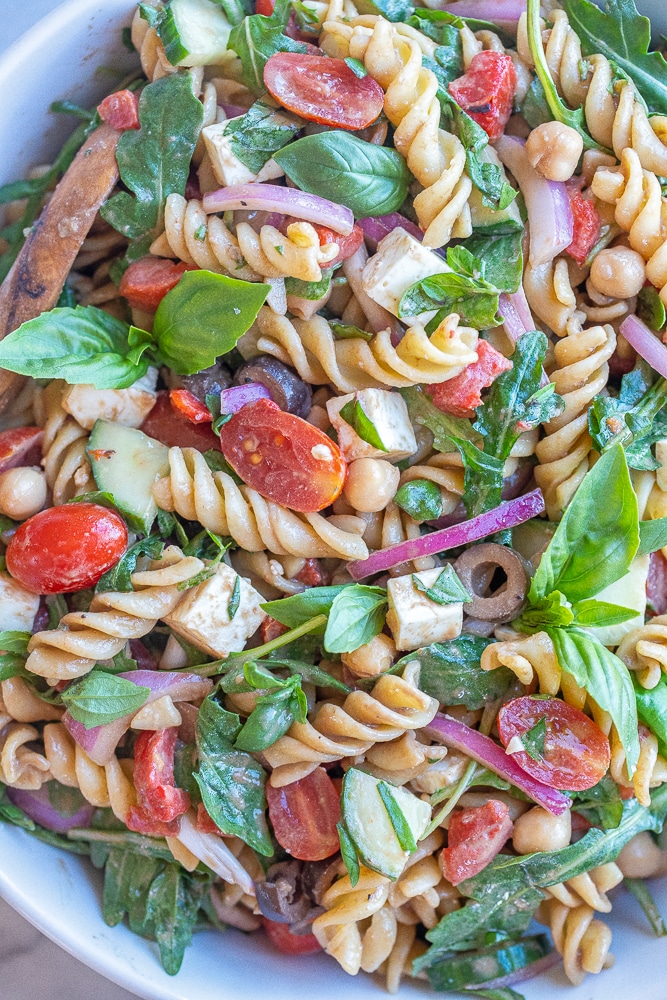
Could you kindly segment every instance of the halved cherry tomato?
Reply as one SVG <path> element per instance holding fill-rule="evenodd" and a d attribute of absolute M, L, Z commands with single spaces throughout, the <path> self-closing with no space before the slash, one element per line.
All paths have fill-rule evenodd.
<path fill-rule="evenodd" d="M 42 455 L 42 449 L 43 429 L 36 427 L 18 427 L 0 432 L 0 473 L 19 466 L 40 464 Z"/>
<path fill-rule="evenodd" d="M 147 827 L 156 828 L 165 824 L 169 834 L 173 828 L 177 831 L 180 824 L 177 820 L 190 808 L 190 794 L 174 785 L 174 754 L 178 731 L 176 727 L 165 729 L 141 732 L 137 738 L 134 750 L 134 766 L 133 779 L 138 799 L 138 805 L 130 809 L 127 821 L 128 828 L 137 832 L 148 832 Z"/>
<path fill-rule="evenodd" d="M 282 106 L 304 118 L 336 128 L 351 130 L 361 129 L 374 122 L 382 110 L 384 102 L 384 92 L 378 83 L 369 75 L 362 78 L 357 77 L 344 60 L 302 53 L 280 52 L 271 56 L 266 63 L 263 75 L 265 85 L 271 94 Z"/>
<path fill-rule="evenodd" d="M 176 263 L 168 259 L 153 257 L 145 257 L 131 263 L 123 275 L 119 288 L 120 294 L 126 298 L 132 307 L 150 312 L 155 311 L 166 294 L 176 286 L 185 272 L 197 268 L 185 263 Z"/>
<path fill-rule="evenodd" d="M 606 774 L 610 761 L 609 740 L 596 723 L 578 709 L 557 698 L 524 696 L 509 701 L 500 710 L 497 721 L 501 742 L 506 748 L 514 736 L 520 738 L 542 720 L 546 719 L 546 733 L 543 753 L 537 753 L 537 760 L 524 751 L 513 753 L 513 758 L 524 771 L 551 787 L 566 790 L 585 790 L 596 784 Z"/>
<path fill-rule="evenodd" d="M 650 554 L 649 571 L 647 581 L 647 598 L 654 612 L 659 615 L 665 614 L 667 610 L 667 561 L 661 550 L 659 550 Z"/>
<path fill-rule="evenodd" d="M 303 512 L 316 512 L 330 505 L 341 492 L 346 472 L 346 463 L 337 445 L 321 431 L 301 418 L 283 411 L 272 401 L 261 399 L 243 407 L 221 428 L 220 437 L 222 452 L 229 463 L 246 484 L 264 496 L 293 510 Z"/>
<path fill-rule="evenodd" d="M 119 131 L 138 129 L 140 125 L 138 111 L 138 96 L 134 93 L 126 89 L 112 94 L 105 98 L 97 107 L 97 111 L 102 121 Z"/>
<path fill-rule="evenodd" d="M 491 798 L 484 806 L 464 808 L 453 813 L 450 822 L 448 833 L 448 846 L 440 853 L 440 863 L 445 878 L 455 885 L 475 875 L 484 869 L 498 853 L 512 833 L 513 825 L 509 815 L 509 809 L 506 804 Z"/>
<path fill-rule="evenodd" d="M 517 82 L 516 71 L 509 55 L 486 49 L 474 56 L 466 73 L 449 84 L 449 92 L 459 105 L 485 130 L 491 141 L 495 141 L 502 135 L 511 114 Z"/>
<path fill-rule="evenodd" d="M 319 237 L 320 246 L 336 243 L 339 249 L 339 253 L 335 260 L 336 264 L 337 263 L 354 255 L 364 241 L 364 235 L 363 231 L 359 225 L 355 224 L 352 231 L 349 235 L 344 236 L 324 226 L 314 225 Z"/>
<path fill-rule="evenodd" d="M 269 816 L 278 843 L 292 856 L 301 860 L 318 861 L 331 856 L 339 851 L 339 840 L 336 827 L 340 819 L 340 797 L 331 779 L 323 769 L 319 767 L 304 778 L 285 786 L 276 788 L 270 785 L 266 788 Z"/>
<path fill-rule="evenodd" d="M 321 946 L 313 934 L 292 934 L 289 925 L 270 920 L 262 916 L 262 923 L 269 939 L 275 948 L 285 954 L 294 955 L 311 953 L 321 950 Z"/>
<path fill-rule="evenodd" d="M 194 424 L 183 414 L 171 405 L 168 392 L 160 391 L 155 404 L 141 426 L 141 430 L 149 436 L 154 438 L 169 447 L 192 447 L 202 452 L 212 449 L 220 450 L 220 441 L 207 424 Z"/>
<path fill-rule="evenodd" d="M 572 241 L 565 251 L 581 266 L 583 266 L 590 252 L 599 238 L 601 229 L 601 220 L 592 200 L 583 197 L 580 189 L 581 179 L 575 179 L 566 185 L 573 217 L 574 224 Z"/>
<path fill-rule="evenodd" d="M 186 416 L 189 421 L 194 424 L 211 423 L 213 419 L 212 413 L 208 409 L 194 394 L 187 390 L 183 389 L 174 389 L 169 391 L 170 402 L 173 408 Z"/>
<path fill-rule="evenodd" d="M 39 594 L 66 593 L 93 586 L 105 572 L 117 563 L 127 547 L 128 536 L 127 527 L 118 513 L 93 503 L 75 503 L 47 509 L 36 514 L 21 524 L 10 540 L 6 553 L 7 567 L 11 575 L 29 590 Z"/>
<path fill-rule="evenodd" d="M 488 342 L 480 339 L 477 345 L 478 360 L 467 366 L 463 372 L 448 381 L 428 386 L 426 390 L 433 400 L 436 407 L 442 411 L 459 417 L 472 417 L 476 407 L 481 404 L 481 390 L 491 385 L 501 373 L 512 368 L 512 362 L 507 359 Z"/>

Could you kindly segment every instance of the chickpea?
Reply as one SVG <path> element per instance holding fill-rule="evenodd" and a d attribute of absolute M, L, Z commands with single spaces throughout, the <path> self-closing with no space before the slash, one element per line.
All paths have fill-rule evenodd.
<path fill-rule="evenodd" d="M 373 677 L 385 672 L 393 665 L 393 661 L 396 654 L 396 648 L 393 640 L 388 636 L 382 633 L 375 636 L 366 644 L 351 652 L 342 654 L 341 659 L 344 665 L 353 673 L 358 676 Z"/>
<path fill-rule="evenodd" d="M 562 182 L 567 180 L 573 175 L 583 151 L 583 140 L 577 131 L 569 126 L 553 121 L 539 125 L 532 130 L 526 141 L 525 148 L 529 161 L 536 170 L 549 180 Z"/>
<path fill-rule="evenodd" d="M 350 462 L 343 492 L 346 499 L 355 510 L 363 512 L 376 512 L 384 509 L 390 503 L 399 486 L 400 472 L 393 464 L 381 459 L 361 458 Z"/>
<path fill-rule="evenodd" d="M 601 250 L 594 258 L 590 270 L 590 281 L 594 288 L 603 295 L 619 299 L 627 298 L 637 295 L 645 283 L 645 264 L 641 255 L 636 251 L 624 246 L 615 246 Z"/>
<path fill-rule="evenodd" d="M 515 822 L 512 836 L 514 849 L 521 855 L 535 852 L 559 850 L 569 845 L 571 837 L 571 818 L 569 810 L 558 816 L 554 816 L 545 809 L 539 806 L 531 809 L 522 815 Z"/>
<path fill-rule="evenodd" d="M 43 509 L 46 503 L 47 495 L 47 488 L 45 476 L 41 470 L 30 467 L 17 467 L 0 474 L 0 512 L 16 520 L 23 520 L 35 514 Z"/>
<path fill-rule="evenodd" d="M 644 878 L 653 876 L 664 871 L 665 864 L 665 854 L 658 846 L 648 832 L 644 831 L 635 836 L 624 846 L 617 859 L 617 863 L 626 878 Z"/>

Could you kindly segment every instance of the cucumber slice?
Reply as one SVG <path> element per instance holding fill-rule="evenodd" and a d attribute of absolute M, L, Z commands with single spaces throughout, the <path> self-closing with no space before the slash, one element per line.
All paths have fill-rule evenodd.
<path fill-rule="evenodd" d="M 139 430 L 106 420 L 98 420 L 93 427 L 87 447 L 87 452 L 97 486 L 113 495 L 118 508 L 124 515 L 133 530 L 148 534 L 158 511 L 151 490 L 157 479 L 169 474 L 168 448 Z"/>
<path fill-rule="evenodd" d="M 347 832 L 360 858 L 367 867 L 395 881 L 402 872 L 410 853 L 402 844 L 415 845 L 426 830 L 431 817 L 431 807 L 404 788 L 391 786 L 367 773 L 351 767 L 344 778 L 342 801 L 342 814 Z"/>
<path fill-rule="evenodd" d="M 466 988 L 483 987 L 484 983 L 490 982 L 531 965 L 545 956 L 552 950 L 546 935 L 536 935 L 509 942 L 502 941 L 489 947 L 463 953 L 446 958 L 427 969 L 427 975 L 434 990 L 444 992 L 458 991 Z"/>
<path fill-rule="evenodd" d="M 224 59 L 231 30 L 231 26 L 220 5 L 210 0 L 170 0 L 157 26 L 157 32 L 164 46 L 167 58 L 172 65 L 187 67 L 211 65 L 217 65 Z"/>
<path fill-rule="evenodd" d="M 473 230 L 487 234 L 499 234 L 523 230 L 523 225 L 516 197 L 506 209 L 496 210 L 483 204 L 483 197 L 479 189 L 473 186 L 468 202 L 470 210 Z M 504 179 L 507 180 L 504 168 L 495 151 L 491 146 L 487 145 L 477 156 L 484 163 L 490 163 L 500 168 Z"/>

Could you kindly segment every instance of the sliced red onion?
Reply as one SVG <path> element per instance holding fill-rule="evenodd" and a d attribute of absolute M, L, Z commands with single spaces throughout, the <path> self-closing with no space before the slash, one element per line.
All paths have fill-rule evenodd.
<path fill-rule="evenodd" d="M 256 210 L 286 214 L 317 224 L 325 226 L 343 235 L 348 235 L 352 232 L 354 224 L 353 214 L 347 207 L 339 205 L 318 196 L 292 188 L 277 185 L 252 183 L 252 184 L 229 186 L 204 195 L 203 202 L 204 211 L 209 214 L 233 210 L 243 209 L 251 211 Z"/>
<path fill-rule="evenodd" d="M 221 107 L 228 119 L 245 115 L 247 113 L 248 109 L 244 107 L 232 104 L 222 104 Z"/>
<path fill-rule="evenodd" d="M 397 318 L 390 313 L 368 296 L 363 287 L 362 277 L 364 268 L 368 260 L 368 252 L 363 242 L 356 253 L 343 262 L 343 271 L 350 287 L 358 301 L 372 328 L 376 333 L 388 329 L 392 331 L 392 343 L 395 337 L 397 343 L 403 335 L 403 329 Z"/>
<path fill-rule="evenodd" d="M 375 250 L 378 243 L 386 236 L 396 228 L 402 228 L 421 243 L 424 234 L 413 222 L 398 213 L 391 213 L 383 216 L 370 217 L 358 221 L 363 231 L 367 243 L 371 250 Z"/>
<path fill-rule="evenodd" d="M 528 775 L 511 756 L 488 736 L 447 715 L 438 713 L 424 731 L 426 735 L 462 752 L 528 794 L 533 800 L 555 815 L 563 814 L 570 806 L 571 800 L 561 792 Z"/>
<path fill-rule="evenodd" d="M 536 489 L 524 495 L 500 505 L 463 523 L 454 525 L 374 552 L 367 559 L 348 562 L 347 569 L 354 580 L 388 570 L 403 562 L 432 555 L 473 542 L 501 530 L 513 527 L 531 519 L 545 511 L 545 501 L 540 489 Z"/>
<path fill-rule="evenodd" d="M 215 872 L 226 882 L 240 886 L 244 892 L 250 895 L 255 895 L 254 883 L 250 875 L 236 858 L 219 835 L 203 833 L 197 829 L 195 812 L 191 810 L 181 818 L 180 829 L 176 839 L 186 847 L 191 853 Z"/>
<path fill-rule="evenodd" d="M 490 21 L 502 28 L 509 31 L 516 28 L 521 15 L 526 11 L 526 0 L 456 0 L 456 2 L 443 3 L 439 1 L 428 5 L 438 9 L 443 9 L 458 16 Z"/>
<path fill-rule="evenodd" d="M 213 686 L 211 681 L 196 674 L 153 670 L 137 670 L 119 674 L 124 678 L 139 686 L 150 687 L 150 693 L 145 704 L 149 704 L 166 695 L 170 696 L 173 701 L 191 701 L 203 699 L 209 694 Z M 103 766 L 111 761 L 119 741 L 128 730 L 135 713 L 128 714 L 110 723 L 88 729 L 66 711 L 61 720 L 72 737 L 96 764 Z"/>
<path fill-rule="evenodd" d="M 499 305 L 498 310 L 503 317 L 503 325 L 508 339 L 514 344 L 526 332 L 536 329 L 522 286 L 516 293 L 501 293 L 499 297 Z"/>
<path fill-rule="evenodd" d="M 260 211 L 252 211 L 238 210 L 234 212 L 234 220 L 235 224 L 242 222 L 249 224 L 258 234 L 263 226 L 268 225 L 280 230 L 284 231 L 282 228 L 286 218 L 284 213 Z"/>
<path fill-rule="evenodd" d="M 530 238 L 529 258 L 531 265 L 537 266 L 549 263 L 573 241 L 573 218 L 570 200 L 564 183 L 550 181 L 540 175 L 531 165 L 525 152 L 525 141 L 517 137 L 504 135 L 495 144 L 495 149 L 501 161 L 513 174 L 524 197 L 527 209 Z"/>
<path fill-rule="evenodd" d="M 263 384 L 256 382 L 249 382 L 241 385 L 229 387 L 221 392 L 221 413 L 236 413 L 246 405 L 255 402 L 260 399 L 272 399 L 271 393 Z"/>
<path fill-rule="evenodd" d="M 654 370 L 664 377 L 667 377 L 667 348 L 661 342 L 652 330 L 634 314 L 626 317 L 620 326 L 620 332 L 643 359 L 649 363 Z"/>
<path fill-rule="evenodd" d="M 553 950 L 541 958 L 506 975 L 480 984 L 479 989 L 487 990 L 513 986 L 518 983 L 527 981 L 547 971 L 562 961 L 562 957 L 557 951 Z"/>
<path fill-rule="evenodd" d="M 26 790 L 10 787 L 6 789 L 7 796 L 11 802 L 25 813 L 33 821 L 46 829 L 59 833 L 64 833 L 76 827 L 86 827 L 90 825 L 95 807 L 86 803 L 73 814 L 67 815 L 56 810 L 50 801 L 48 783 L 37 790 Z"/>

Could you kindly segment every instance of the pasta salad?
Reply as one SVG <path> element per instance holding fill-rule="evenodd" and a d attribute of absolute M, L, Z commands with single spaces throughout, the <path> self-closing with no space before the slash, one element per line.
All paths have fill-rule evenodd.
<path fill-rule="evenodd" d="M 621 881 L 634 894 L 656 936 L 667 933 L 646 879 L 667 873 L 667 215 L 667 64 L 633 3 L 456 0 L 445 8 L 397 0 L 153 0 L 139 4 L 123 39 L 141 64 L 92 110 L 60 100 L 52 108 L 79 121 L 56 160 L 1 188 L 0 277 L 0 818 L 103 869 L 103 917 L 155 942 L 165 971 L 177 974 L 194 932 L 203 926 L 262 933 L 287 956 L 324 951 L 348 973 L 378 973 L 392 993 L 406 976 L 427 979 L 435 991 L 520 1000 L 514 986 L 560 963 L 573 985 L 613 964 L 607 914 Z"/>

